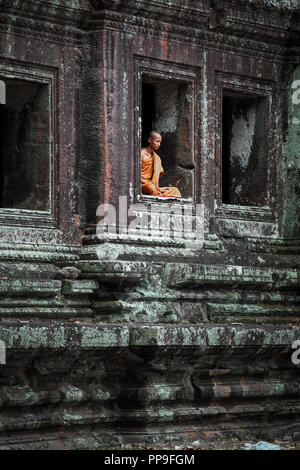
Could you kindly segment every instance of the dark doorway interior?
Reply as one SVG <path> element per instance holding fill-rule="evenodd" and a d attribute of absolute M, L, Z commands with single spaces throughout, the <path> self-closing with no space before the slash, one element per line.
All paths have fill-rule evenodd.
<path fill-rule="evenodd" d="M 143 80 L 142 85 L 142 107 L 141 111 L 142 125 L 142 146 L 147 145 L 148 138 L 150 130 L 155 130 L 161 134 L 163 139 L 159 152 L 165 173 L 160 180 L 160 186 L 177 186 L 184 198 L 193 198 L 194 172 L 193 137 L 193 121 L 192 92 L 188 83 L 181 81 L 163 79 L 146 75 Z"/>
<path fill-rule="evenodd" d="M 222 107 L 222 203 L 227 204 L 253 206 L 266 206 L 268 197 L 267 191 L 268 173 L 267 143 L 268 125 L 267 101 L 265 97 L 244 93 L 240 93 L 224 89 Z"/>
<path fill-rule="evenodd" d="M 6 104 L 0 105 L 0 166 L 1 170 L 0 183 L 0 207 L 5 208 L 45 211 L 49 210 L 50 176 L 50 111 L 48 86 L 38 83 L 20 80 L 6 79 Z"/>

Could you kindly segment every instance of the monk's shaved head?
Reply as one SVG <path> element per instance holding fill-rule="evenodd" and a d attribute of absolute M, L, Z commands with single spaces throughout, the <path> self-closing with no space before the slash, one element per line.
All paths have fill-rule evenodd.
<path fill-rule="evenodd" d="M 162 137 L 160 133 L 154 130 L 152 130 L 149 134 L 149 138 L 153 139 L 158 136 Z"/>

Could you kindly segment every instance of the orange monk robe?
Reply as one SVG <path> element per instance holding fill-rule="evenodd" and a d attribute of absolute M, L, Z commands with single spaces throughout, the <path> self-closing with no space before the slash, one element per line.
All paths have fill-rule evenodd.
<path fill-rule="evenodd" d="M 142 194 L 155 196 L 166 197 L 176 197 L 181 198 L 181 194 L 177 187 L 159 187 L 159 178 L 164 172 L 159 155 L 154 152 L 149 156 L 146 151 L 142 148 L 141 155 L 141 170 L 142 190 Z"/>

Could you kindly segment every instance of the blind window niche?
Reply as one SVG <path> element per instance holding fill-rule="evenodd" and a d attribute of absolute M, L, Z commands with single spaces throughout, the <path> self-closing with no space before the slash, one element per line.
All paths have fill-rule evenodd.
<path fill-rule="evenodd" d="M 51 144 L 51 132 L 50 87 L 48 83 L 42 83 L 16 78 L 1 78 L 5 84 L 6 102 L 0 106 L 0 165 L 1 169 L 0 180 L 0 209 L 8 209 L 50 212 L 50 192 L 51 170 L 50 166 Z"/>
<path fill-rule="evenodd" d="M 161 157 L 164 174 L 159 181 L 159 186 L 174 186 L 179 189 L 183 198 L 189 199 L 193 198 L 194 176 L 193 121 L 194 117 L 193 86 L 191 82 L 186 82 L 182 80 L 173 80 L 160 77 L 143 74 L 141 89 L 141 141 L 142 147 L 147 145 L 150 130 L 155 130 L 162 134 L 162 143 L 158 153 Z"/>
<path fill-rule="evenodd" d="M 267 97 L 259 94 L 235 91 L 228 89 L 223 89 L 222 98 L 222 204 L 262 207 L 268 205 L 268 142 L 268 102 Z"/>

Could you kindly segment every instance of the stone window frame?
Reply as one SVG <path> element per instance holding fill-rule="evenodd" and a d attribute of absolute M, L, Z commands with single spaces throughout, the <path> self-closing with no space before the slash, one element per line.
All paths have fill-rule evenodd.
<path fill-rule="evenodd" d="M 216 185 L 215 198 L 216 202 L 215 217 L 247 220 L 253 220 L 265 222 L 276 222 L 274 203 L 272 203 L 276 192 L 274 187 L 269 182 L 274 181 L 276 186 L 275 158 L 277 149 L 273 147 L 270 138 L 270 128 L 272 120 L 272 95 L 274 97 L 275 83 L 271 81 L 221 72 L 216 72 L 215 76 L 216 94 L 215 111 L 216 121 L 216 130 L 217 134 L 215 151 L 216 173 Z M 267 149 L 266 156 L 268 168 L 267 177 L 267 196 L 268 204 L 265 206 L 250 206 L 227 204 L 222 203 L 222 101 L 224 89 L 236 92 L 246 92 L 261 97 L 266 98 L 267 102 L 268 123 L 267 130 Z"/>
<path fill-rule="evenodd" d="M 1 59 L 0 64 L 0 75 L 1 79 L 12 79 L 34 82 L 48 87 L 49 113 L 49 130 L 50 134 L 49 139 L 49 210 L 36 210 L 9 208 L 0 208 L 0 227 L 5 225 L 50 228 L 57 228 L 57 219 L 56 198 L 54 188 L 56 178 L 57 168 L 55 156 L 55 148 L 57 148 L 57 121 L 54 109 L 54 103 L 58 101 L 58 73 L 57 69 L 45 67 L 38 67 L 31 64 L 23 63 L 12 63 Z"/>
<path fill-rule="evenodd" d="M 196 144 L 200 130 L 200 126 L 195 125 L 198 113 L 199 115 L 197 98 L 199 85 L 197 82 L 198 78 L 196 74 L 200 74 L 200 69 L 192 66 L 179 65 L 172 62 L 136 55 L 134 58 L 134 71 L 135 81 L 134 85 L 135 89 L 134 97 L 135 101 L 134 129 L 135 141 L 134 139 L 135 156 L 134 193 L 134 202 L 162 204 L 188 204 L 192 206 L 196 203 L 197 187 L 197 176 L 199 169 L 199 162 L 197 156 L 197 151 Z M 142 89 L 143 75 L 164 80 L 172 79 L 172 81 L 183 82 L 192 88 L 193 104 L 192 129 L 193 140 L 192 147 L 194 166 L 194 182 L 192 190 L 192 198 L 172 199 L 161 199 L 154 196 L 143 195 L 140 191 L 141 179 L 141 173 L 140 150 L 142 143 L 142 119 L 141 115 L 142 105 Z"/>

